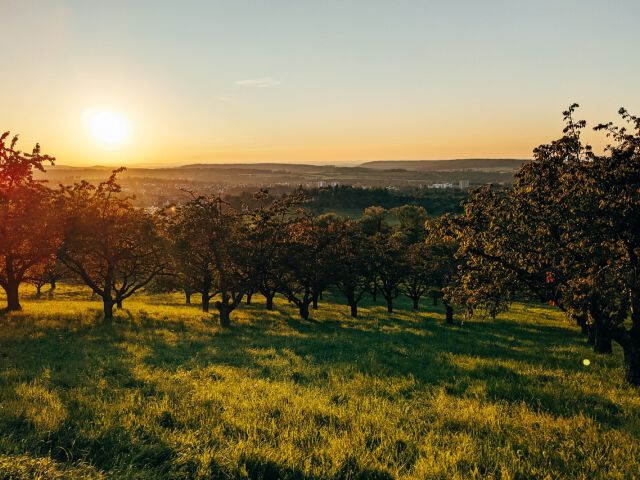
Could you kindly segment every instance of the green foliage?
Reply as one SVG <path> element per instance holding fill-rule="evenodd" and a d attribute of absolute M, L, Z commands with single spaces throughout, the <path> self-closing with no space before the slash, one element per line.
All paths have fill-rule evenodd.
<path fill-rule="evenodd" d="M 444 190 L 420 188 L 402 188 L 398 190 L 392 190 L 385 188 L 361 188 L 348 185 L 338 185 L 340 186 L 302 190 L 311 199 L 308 208 L 317 213 L 331 211 L 335 211 L 339 213 L 348 212 L 357 217 L 361 215 L 364 209 L 373 205 L 377 205 L 387 209 L 392 209 L 406 205 L 421 207 L 425 209 L 430 215 L 437 216 L 447 213 L 462 213 L 461 203 L 469 196 L 466 190 L 450 189 Z"/>
<path fill-rule="evenodd" d="M 595 155 L 590 146 L 583 144 L 580 134 L 587 124 L 572 118 L 578 105 L 574 104 L 564 114 L 566 124 L 562 138 L 534 149 L 534 160 L 522 166 L 511 189 L 484 187 L 473 192 L 461 217 L 451 222 L 450 229 L 461 244 L 458 255 L 464 262 L 458 284 L 449 292 L 470 310 L 484 308 L 493 313 L 504 307 L 517 295 L 529 295 L 556 305 L 576 319 L 584 318 L 588 311 L 596 352 L 611 353 L 611 339 L 621 344 L 625 353 L 626 380 L 640 386 L 640 119 L 621 109 L 620 113 L 627 126 L 617 127 L 610 123 L 595 128 L 607 131 L 614 141 L 603 155 Z"/>
<path fill-rule="evenodd" d="M 471 319 L 462 326 L 444 326 L 443 309 L 413 312 L 407 302 L 399 303 L 392 317 L 379 305 L 362 303 L 359 319 L 352 319 L 343 305 L 322 302 L 313 323 L 298 320 L 295 307 L 276 297 L 274 312 L 265 312 L 261 301 L 237 311 L 233 328 L 223 329 L 195 307 L 181 306 L 181 295 L 133 296 L 109 325 L 101 321 L 101 302 L 89 300 L 89 290 L 61 285 L 55 301 L 34 300 L 32 290 L 25 293 L 24 310 L 0 318 L 0 478 L 147 478 L 380 479 L 471 478 L 633 478 L 640 475 L 640 400 L 636 391 L 621 381 L 620 350 L 611 357 L 593 357 L 574 326 L 553 309 L 518 304 L 492 322 Z M 581 363 L 585 357 L 593 362 L 587 367 Z"/>

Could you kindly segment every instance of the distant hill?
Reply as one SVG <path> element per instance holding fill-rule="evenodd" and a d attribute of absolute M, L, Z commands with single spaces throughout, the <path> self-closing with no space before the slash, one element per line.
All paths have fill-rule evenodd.
<path fill-rule="evenodd" d="M 318 171 L 316 172 L 329 171 L 333 171 L 340 167 L 332 165 L 321 165 L 289 163 L 202 163 L 200 164 L 193 164 L 183 165 L 177 168 L 184 170 L 201 169 L 218 169 L 231 170 L 238 169 L 242 170 L 267 171 L 278 171 L 301 172 Z"/>
<path fill-rule="evenodd" d="M 374 187 L 420 187 L 438 183 L 455 183 L 467 180 L 471 185 L 496 184 L 508 184 L 513 182 L 513 175 L 525 160 L 503 159 L 466 159 L 460 160 L 410 161 L 371 161 L 359 166 L 347 166 L 277 163 L 195 164 L 171 167 L 145 168 L 133 165 L 117 177 L 130 191 L 143 192 L 155 192 L 151 204 L 171 190 L 206 188 L 224 189 L 237 188 L 291 188 L 301 185 L 307 187 L 334 185 L 350 185 Z M 47 173 L 35 172 L 36 178 L 47 180 L 53 185 L 61 184 L 68 185 L 83 180 L 95 183 L 106 180 L 113 167 L 107 166 L 81 166 L 56 165 L 47 168 Z"/>
<path fill-rule="evenodd" d="M 330 174 L 350 172 L 354 174 L 389 170 L 398 172 L 405 171 L 438 172 L 467 170 L 491 172 L 504 171 L 509 172 L 517 170 L 520 166 L 528 160 L 518 159 L 454 159 L 450 160 L 382 160 L 365 162 L 358 166 L 321 165 L 286 163 L 205 163 L 166 167 L 152 167 L 130 166 L 124 176 L 141 175 L 157 176 L 165 174 L 180 175 L 188 174 L 187 172 L 201 174 L 205 172 L 240 172 L 249 173 L 268 172 L 275 173 L 288 172 L 293 173 Z M 116 167 L 100 166 L 79 166 L 57 165 L 47 169 L 53 173 L 73 173 L 78 174 L 84 172 L 100 173 L 111 170 Z"/>
<path fill-rule="evenodd" d="M 416 160 L 410 161 L 406 160 L 388 161 L 372 161 L 361 164 L 360 167 L 380 170 L 403 169 L 413 171 L 445 171 L 464 170 L 487 171 L 508 171 L 517 170 L 524 163 L 529 160 L 517 159 L 453 159 L 451 160 Z"/>

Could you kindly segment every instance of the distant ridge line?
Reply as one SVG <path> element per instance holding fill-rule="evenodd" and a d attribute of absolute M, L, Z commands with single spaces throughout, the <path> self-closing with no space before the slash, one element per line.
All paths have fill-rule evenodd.
<path fill-rule="evenodd" d="M 324 173 L 341 171 L 392 170 L 420 171 L 425 172 L 470 170 L 481 171 L 515 171 L 523 164 L 531 160 L 525 159 L 494 159 L 470 158 L 468 159 L 429 160 L 381 160 L 369 161 L 356 165 L 341 165 L 301 163 L 280 163 L 274 162 L 252 163 L 199 163 L 170 166 L 144 166 L 132 165 L 127 167 L 128 172 L 157 171 L 212 170 L 236 170 L 286 172 L 313 172 Z M 67 170 L 87 170 L 100 171 L 109 170 L 116 167 L 103 165 L 81 166 L 57 165 L 50 168 L 55 171 Z"/>
<path fill-rule="evenodd" d="M 360 167 L 365 168 L 386 170 L 389 169 L 400 169 L 420 171 L 467 170 L 493 170 L 497 169 L 516 170 L 523 164 L 531 160 L 528 159 L 491 159 L 472 158 L 468 159 L 430 160 L 379 160 L 362 163 Z"/>

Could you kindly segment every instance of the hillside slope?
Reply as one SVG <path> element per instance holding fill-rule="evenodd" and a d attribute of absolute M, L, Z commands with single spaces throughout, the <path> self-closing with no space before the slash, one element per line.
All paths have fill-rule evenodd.
<path fill-rule="evenodd" d="M 54 301 L 24 298 L 25 311 L 0 318 L 0 478 L 113 478 L 302 479 L 545 478 L 632 478 L 640 476 L 640 402 L 637 392 L 621 384 L 619 350 L 612 358 L 594 357 L 575 328 L 552 309 L 520 305 L 493 322 L 476 320 L 448 328 L 438 307 L 416 313 L 405 309 L 388 316 L 382 306 L 364 305 L 359 319 L 351 319 L 344 304 L 324 303 L 313 314 L 315 321 L 300 321 L 285 300 L 279 300 L 273 313 L 263 309 L 260 297 L 234 314 L 234 326 L 225 332 L 195 306 L 181 306 L 181 295 L 141 296 L 126 302 L 112 323 L 100 322 L 100 303 L 90 300 L 86 290 L 65 288 Z M 581 363 L 587 357 L 593 360 L 588 368 Z"/>

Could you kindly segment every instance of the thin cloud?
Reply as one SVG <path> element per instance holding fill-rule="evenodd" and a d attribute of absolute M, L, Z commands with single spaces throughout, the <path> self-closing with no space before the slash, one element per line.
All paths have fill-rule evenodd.
<path fill-rule="evenodd" d="M 224 94 L 220 95 L 217 95 L 216 98 L 218 101 L 225 102 L 234 100 L 239 95 L 233 94 Z"/>
<path fill-rule="evenodd" d="M 235 81 L 235 84 L 240 86 L 252 88 L 267 88 L 276 86 L 282 83 L 278 79 L 271 77 L 263 77 L 259 78 L 249 79 L 244 79 Z"/>

